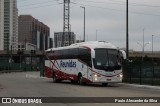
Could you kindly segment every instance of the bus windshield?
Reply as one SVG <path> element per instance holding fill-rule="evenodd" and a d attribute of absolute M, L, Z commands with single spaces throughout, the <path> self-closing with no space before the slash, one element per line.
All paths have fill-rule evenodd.
<path fill-rule="evenodd" d="M 119 70 L 121 69 L 121 65 L 119 57 L 118 50 L 114 49 L 108 49 L 104 48 L 104 49 L 102 48 L 100 49 L 95 49 L 95 59 L 93 59 L 94 65 L 96 69 L 99 69 L 108 71 Z"/>

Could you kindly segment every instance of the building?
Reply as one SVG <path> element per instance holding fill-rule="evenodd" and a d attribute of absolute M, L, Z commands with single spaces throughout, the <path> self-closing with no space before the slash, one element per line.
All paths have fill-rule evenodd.
<path fill-rule="evenodd" d="M 23 43 L 19 43 L 18 46 L 18 50 L 24 50 L 22 51 L 27 50 L 37 50 L 37 46 L 33 44 L 29 43 L 27 43 L 24 45 Z"/>
<path fill-rule="evenodd" d="M 49 48 L 53 48 L 54 47 L 53 44 L 54 46 L 53 42 L 53 38 L 49 38 Z"/>
<path fill-rule="evenodd" d="M 0 50 L 17 50 L 18 48 L 18 13 L 17 4 L 17 0 L 0 0 Z"/>
<path fill-rule="evenodd" d="M 85 41 L 84 40 L 76 40 L 76 43 L 80 43 Z"/>
<path fill-rule="evenodd" d="M 50 48 L 50 28 L 46 25 L 33 17 L 30 15 L 21 15 L 18 17 L 19 31 L 18 29 L 19 38 L 18 36 L 19 40 L 19 45 L 25 45 L 26 48 L 27 44 L 26 46 L 27 42 L 29 44 L 36 45 L 36 50 L 45 50 L 49 48 Z"/>
<path fill-rule="evenodd" d="M 70 46 L 68 45 L 75 43 L 76 41 L 76 34 L 75 36 L 74 32 L 55 32 L 54 35 L 54 44 L 55 42 L 54 47 Z M 69 42 L 69 38 L 70 36 L 70 40 Z M 63 36 L 64 33 L 64 37 Z M 64 40 L 62 39 L 64 38 Z M 64 45 L 63 44 L 64 41 Z M 68 33 L 69 33 L 69 34 L 68 35 Z M 69 44 L 69 43 L 70 43 L 71 44 Z"/>

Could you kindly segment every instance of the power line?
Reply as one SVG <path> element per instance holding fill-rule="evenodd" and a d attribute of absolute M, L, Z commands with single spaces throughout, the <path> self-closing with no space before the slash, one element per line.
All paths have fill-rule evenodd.
<path fill-rule="evenodd" d="M 48 2 L 44 1 L 46 2 L 35 3 L 24 5 L 18 6 L 21 7 L 30 6 L 35 5 L 44 4 L 48 3 L 47 4 L 51 2 L 53 2 L 53 0 L 51 1 L 46 1 Z"/>
<path fill-rule="evenodd" d="M 120 12 L 125 13 L 125 10 L 120 10 L 111 8 L 103 7 L 96 6 L 83 4 L 74 2 L 71 2 L 71 3 L 80 5 L 92 7 L 96 8 L 105 9 L 109 10 L 116 11 Z M 145 15 L 156 16 L 160 16 L 159 14 L 150 14 L 141 12 L 129 11 L 131 13 L 136 14 Z"/>
<path fill-rule="evenodd" d="M 54 1 L 52 0 L 53 1 L 44 2 L 38 3 L 34 3 L 21 6 L 18 7 L 23 7 L 30 6 L 30 5 L 34 6 L 34 7 L 26 8 L 22 8 L 19 10 L 24 10 L 28 9 L 39 8 L 46 7 L 50 6 L 63 4 L 64 3 L 59 3 L 58 0 L 53 0 L 56 1 L 58 2 L 56 4 L 52 4 L 50 3 Z M 38 5 L 40 6 L 35 6 L 33 5 Z M 42 3 L 43 5 L 41 5 Z M 46 5 L 44 5 L 45 3 Z M 50 4 L 48 4 L 48 3 L 49 3 Z M 47 3 L 47 4 L 46 4 L 46 3 Z"/>
<path fill-rule="evenodd" d="M 47 0 L 43 1 L 45 2 L 33 3 L 34 2 L 30 3 L 23 5 L 22 5 L 18 7 L 23 7 L 33 5 L 42 4 L 51 2 L 55 1 L 59 1 L 58 0 L 54 0 L 46 1 Z M 19 2 L 21 3 L 25 2 L 29 2 L 29 0 L 22 0 L 20 1 L 17 0 L 17 4 L 19 4 Z M 8 2 L 11 3 L 15 3 L 12 1 Z M 60 2 L 59 4 L 61 4 Z M 0 2 L 0 4 L 1 4 L 1 3 Z"/>
<path fill-rule="evenodd" d="M 123 13 L 125 13 L 125 10 L 120 10 L 106 7 L 102 7 L 91 5 L 84 4 L 75 2 L 71 2 L 72 4 L 76 4 L 80 5 L 87 6 L 95 8 L 105 9 L 109 10 L 116 11 Z M 39 8 L 48 6 L 57 5 L 63 4 L 64 3 L 60 3 L 56 0 L 54 0 L 58 2 L 58 4 L 50 4 L 46 5 L 42 6 L 44 5 L 39 6 L 35 6 L 35 7 L 20 9 L 23 10 L 36 8 Z M 160 16 L 159 14 L 152 14 L 140 12 L 130 11 L 130 13 L 144 15 L 156 16 Z M 39 4 L 43 4 L 45 2 L 41 3 L 37 3 Z M 33 5 L 38 5 L 36 4 L 30 4 Z M 48 3 L 52 1 L 48 1 L 47 3 Z M 22 7 L 22 6 L 21 5 L 21 7 Z M 24 5 L 24 7 L 25 7 L 25 6 Z"/>
<path fill-rule="evenodd" d="M 48 7 L 49 6 L 58 5 L 60 4 L 49 4 L 47 5 L 35 6 L 36 7 L 27 8 L 23 8 L 19 10 L 24 10 L 36 8 Z"/>
<path fill-rule="evenodd" d="M 96 6 L 83 4 L 74 2 L 72 2 L 70 3 L 76 4 L 82 6 L 80 5 L 86 6 L 98 8 L 102 9 L 115 10 L 113 11 L 125 12 L 123 10 L 111 9 L 112 8 L 102 7 Z"/>
<path fill-rule="evenodd" d="M 73 1 L 84 2 L 90 2 L 95 3 L 99 3 L 103 4 L 101 3 L 105 4 L 103 3 L 108 4 L 114 4 L 121 5 L 125 5 L 126 2 L 124 1 L 112 0 L 108 0 L 113 2 L 106 2 L 98 1 L 100 2 L 96 1 L 88 0 L 82 1 L 84 0 L 78 1 L 80 0 L 75 0 Z M 151 5 L 143 4 L 135 3 L 131 2 L 133 3 L 129 3 L 129 5 L 134 6 L 138 6 L 151 7 L 160 8 L 160 6 L 158 5 Z M 42 4 L 43 3 L 47 3 L 55 1 L 58 3 L 60 2 L 57 2 L 61 0 L 53 0 L 51 1 L 45 2 L 47 1 L 44 2 L 32 4 L 29 4 L 21 6 L 20 7 L 32 5 Z M 28 0 L 20 0 L 22 1 L 17 1 L 17 3 L 20 2 L 28 2 Z M 12 3 L 11 1 L 10 3 Z M 60 4 L 62 4 L 61 2 Z"/>
<path fill-rule="evenodd" d="M 103 3 L 108 4 L 113 4 L 122 5 L 126 5 L 126 2 L 114 0 L 109 0 L 113 2 L 106 2 L 98 1 L 100 2 L 96 1 L 87 0 L 85 1 L 80 1 L 76 0 L 74 1 L 81 2 L 90 2 L 95 3 L 99 3 L 103 4 L 101 3 L 105 4 Z M 149 5 L 145 4 L 133 3 L 129 3 L 129 5 L 134 6 L 138 6 L 151 7 L 155 7 L 159 8 L 160 6 L 158 5 Z M 118 2 L 120 3 L 117 3 Z"/>

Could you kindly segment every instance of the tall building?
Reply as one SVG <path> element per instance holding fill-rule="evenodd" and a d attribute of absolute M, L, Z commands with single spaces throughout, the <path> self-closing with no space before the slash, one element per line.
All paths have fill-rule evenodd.
<path fill-rule="evenodd" d="M 55 32 L 54 35 L 54 44 L 55 42 L 54 47 L 62 47 L 63 46 L 62 42 L 64 42 L 64 46 L 69 46 L 69 43 L 72 44 L 76 42 L 76 34 L 75 36 L 74 32 Z M 69 40 L 70 37 L 70 42 Z M 64 37 L 63 35 L 64 33 Z"/>
<path fill-rule="evenodd" d="M 38 50 L 45 50 L 49 48 L 50 48 L 50 43 L 49 45 L 50 39 L 50 28 L 48 26 L 41 22 L 36 19 L 30 15 L 20 15 L 18 18 L 18 24 L 19 28 L 18 32 L 19 38 L 18 36 L 19 40 L 19 46 L 21 45 L 25 45 L 24 48 L 28 45 L 25 44 L 31 44 L 35 46 L 36 46 L 37 51 Z"/>
<path fill-rule="evenodd" d="M 49 38 L 49 48 L 53 48 L 53 44 L 54 46 L 53 42 L 53 38 Z"/>
<path fill-rule="evenodd" d="M 17 50 L 18 48 L 18 13 L 17 4 L 17 0 L 0 0 L 0 50 L 10 50 L 8 49 Z"/>

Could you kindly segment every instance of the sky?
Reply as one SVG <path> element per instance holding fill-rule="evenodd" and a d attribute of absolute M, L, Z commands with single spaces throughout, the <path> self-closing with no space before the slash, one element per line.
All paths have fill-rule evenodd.
<path fill-rule="evenodd" d="M 126 48 L 126 0 L 71 0 L 70 7 L 70 19 L 71 29 L 76 35 L 76 39 L 83 39 L 83 32 L 84 10 L 79 6 L 84 6 L 86 9 L 86 41 L 104 41 L 109 42 L 120 48 Z M 160 0 L 129 0 L 129 49 L 132 49 L 136 51 L 141 51 L 143 46 L 143 33 L 144 35 L 144 44 L 146 45 L 144 51 L 152 51 L 152 35 L 156 35 L 153 38 L 153 51 L 160 51 L 160 45 L 159 47 L 160 41 Z M 50 32 L 51 37 L 54 37 L 54 32 L 63 32 L 63 0 L 17 0 L 18 4 L 18 11 L 19 15 L 29 14 L 40 21 L 49 26 L 51 33 Z M 97 39 L 95 38 L 97 34 Z M 147 43 L 150 42 L 150 44 Z"/>

